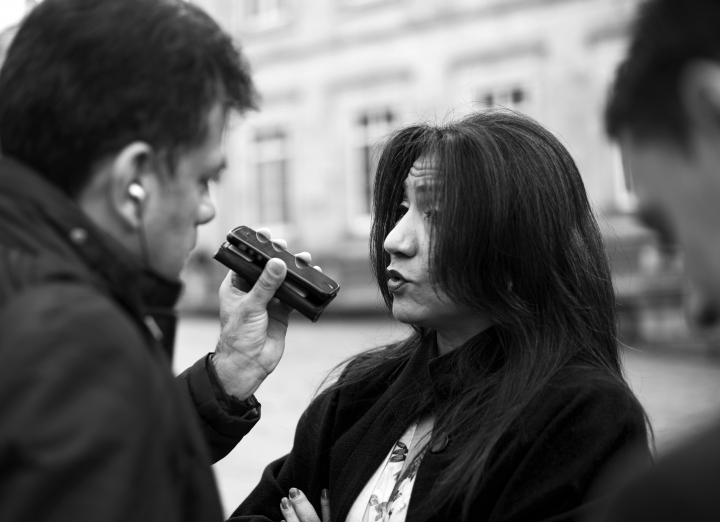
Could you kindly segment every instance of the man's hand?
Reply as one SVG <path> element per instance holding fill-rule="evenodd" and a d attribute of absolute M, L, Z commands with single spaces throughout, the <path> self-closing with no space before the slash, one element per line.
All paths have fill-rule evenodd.
<path fill-rule="evenodd" d="M 323 489 L 321 499 L 321 503 L 322 519 L 320 519 L 312 505 L 301 491 L 292 487 L 289 491 L 289 498 L 283 498 L 281 502 L 281 510 L 283 514 L 285 522 L 331 522 L 329 497 L 327 489 Z"/>
<path fill-rule="evenodd" d="M 212 360 L 222 385 L 227 393 L 241 400 L 245 400 L 253 394 L 264 380 L 275 368 L 283 355 L 285 340 L 291 308 L 272 297 L 284 280 L 287 272 L 286 264 L 280 259 L 271 259 L 266 265 L 259 279 L 251 289 L 247 282 L 232 271 L 228 273 L 219 290 L 220 302 L 220 319 L 221 331 L 215 354 Z M 303 253 L 296 256 L 310 263 L 311 259 L 309 253 Z M 266 229 L 257 230 L 270 238 L 270 232 Z M 285 248 L 285 242 L 279 239 L 274 241 Z"/>

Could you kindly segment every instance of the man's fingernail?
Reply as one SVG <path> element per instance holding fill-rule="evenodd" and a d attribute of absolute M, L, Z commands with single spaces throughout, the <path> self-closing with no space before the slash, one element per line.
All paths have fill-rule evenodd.
<path fill-rule="evenodd" d="M 282 498 L 281 503 L 282 508 L 287 510 L 288 508 L 289 510 L 289 501 L 286 499 L 288 498 Z"/>
<path fill-rule="evenodd" d="M 321 498 L 325 500 L 327 500 L 329 497 L 328 489 L 322 489 L 321 494 Z"/>
<path fill-rule="evenodd" d="M 292 488 L 289 490 L 289 494 L 290 498 L 294 498 L 293 499 L 297 497 L 299 493 L 297 489 L 296 488 Z"/>
<path fill-rule="evenodd" d="M 268 265 L 268 269 L 271 274 L 275 276 L 278 276 L 282 274 L 282 266 L 277 262 L 269 262 Z"/>

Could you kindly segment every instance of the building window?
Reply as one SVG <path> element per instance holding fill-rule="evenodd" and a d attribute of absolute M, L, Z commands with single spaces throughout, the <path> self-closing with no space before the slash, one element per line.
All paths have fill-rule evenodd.
<path fill-rule="evenodd" d="M 287 139 L 286 135 L 281 129 L 273 129 L 258 132 L 255 137 L 255 175 L 257 191 L 258 217 L 260 223 L 264 226 L 274 224 L 280 224 L 289 222 Z"/>
<path fill-rule="evenodd" d="M 355 213 L 361 215 L 369 215 L 371 211 L 372 191 L 379 158 L 380 149 L 383 140 L 392 130 L 396 117 L 390 109 L 380 109 L 367 111 L 360 114 L 355 123 L 355 147 L 356 179 L 353 187 L 356 195 Z"/>
<path fill-rule="evenodd" d="M 519 86 L 510 86 L 491 89 L 483 89 L 478 92 L 475 100 L 484 108 L 490 108 L 499 106 L 523 112 L 527 111 L 529 100 L 528 91 Z"/>
<path fill-rule="evenodd" d="M 261 30 L 274 28 L 286 24 L 289 20 L 289 0 L 245 0 L 247 21 L 248 28 L 252 30 Z"/>

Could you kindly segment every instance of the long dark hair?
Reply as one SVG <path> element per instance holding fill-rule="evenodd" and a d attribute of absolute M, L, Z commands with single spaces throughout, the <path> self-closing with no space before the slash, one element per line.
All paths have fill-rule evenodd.
<path fill-rule="evenodd" d="M 490 453 L 524 408 L 557 371 L 570 363 L 601 368 L 625 387 L 616 338 L 616 314 L 610 268 L 600 232 L 575 163 L 557 139 L 534 120 L 509 110 L 482 112 L 443 126 L 421 124 L 402 129 L 389 138 L 381 155 L 374 188 L 374 213 L 370 244 L 373 271 L 388 308 L 393 307 L 384 272 L 390 260 L 382 245 L 397 221 L 395 213 L 403 198 L 402 184 L 414 161 L 422 155 L 434 154 L 440 169 L 437 212 L 431 234 L 430 272 L 435 284 L 456 302 L 491 319 L 500 364 L 480 379 L 474 374 L 479 350 L 462 350 L 454 375 L 463 392 L 436 413 L 434 433 L 452 432 L 461 443 L 447 446 L 449 464 L 438 478 L 431 499 L 441 502 L 463 501 L 463 517 L 467 518 L 474 493 L 484 479 Z M 417 327 L 413 335 L 401 343 L 381 348 L 356 358 L 330 390 L 370 377 L 377 367 L 407 359 L 420 343 L 433 333 Z"/>

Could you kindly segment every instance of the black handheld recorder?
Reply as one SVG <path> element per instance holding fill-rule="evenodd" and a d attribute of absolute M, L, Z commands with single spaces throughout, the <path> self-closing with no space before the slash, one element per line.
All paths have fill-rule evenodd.
<path fill-rule="evenodd" d="M 274 296 L 298 311 L 313 322 L 317 321 L 322 312 L 336 296 L 340 288 L 336 282 L 289 252 L 265 236 L 246 226 L 240 226 L 228 233 L 226 241 L 212 257 L 245 279 L 252 284 L 258 280 L 267 261 L 274 257 L 283 260 L 287 266 L 287 277 Z"/>

